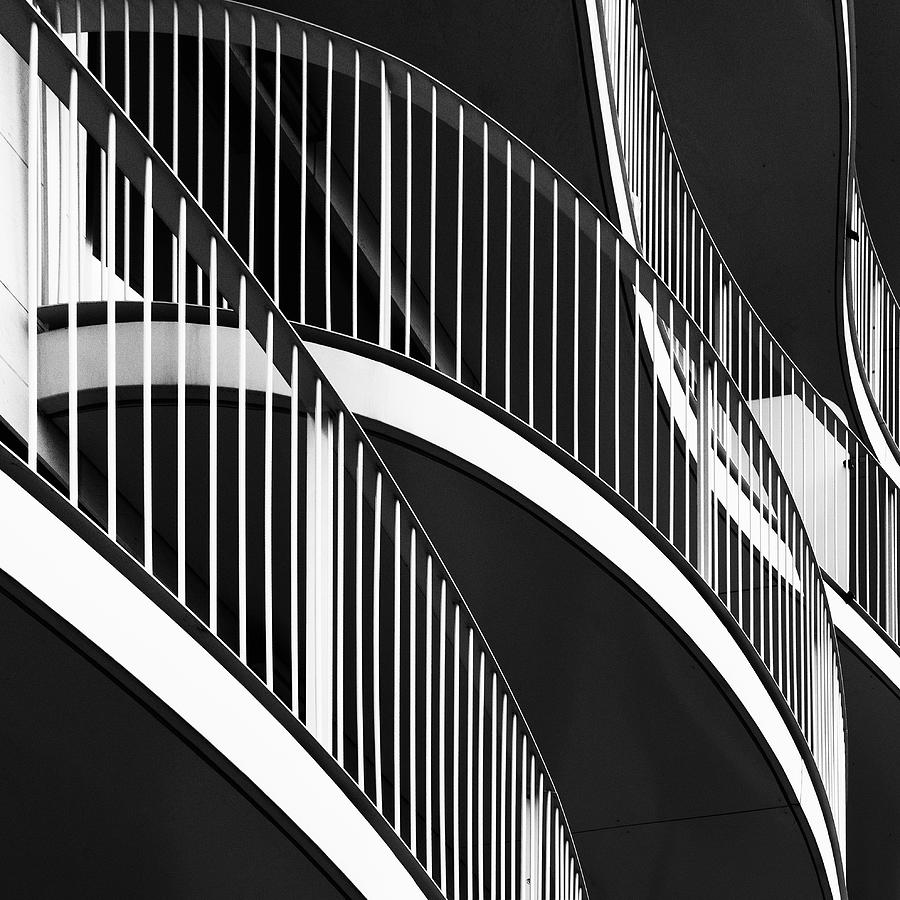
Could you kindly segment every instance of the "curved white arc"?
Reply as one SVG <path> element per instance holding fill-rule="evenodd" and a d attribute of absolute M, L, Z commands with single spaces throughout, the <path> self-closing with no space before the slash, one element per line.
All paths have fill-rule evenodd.
<path fill-rule="evenodd" d="M 38 383 L 38 400 L 42 403 L 51 398 L 66 395 L 68 390 L 66 354 L 67 328 L 41 333 L 38 339 L 39 372 Z M 104 324 L 78 327 L 78 386 L 81 391 L 105 387 L 107 378 L 102 358 L 105 353 L 107 328 Z M 139 321 L 116 324 L 116 369 L 119 388 L 143 385 L 142 351 L 143 325 Z M 154 386 L 173 386 L 177 384 L 177 322 L 154 322 L 151 327 L 153 346 L 151 381 Z M 185 327 L 187 352 L 185 379 L 187 385 L 208 387 L 210 382 L 211 329 L 205 324 L 188 323 Z M 235 327 L 217 326 L 217 350 L 218 383 L 220 388 L 236 388 L 239 382 L 238 361 L 239 332 Z M 265 392 L 268 367 L 265 351 L 255 340 L 247 341 L 247 389 L 253 391 Z M 272 391 L 276 396 L 290 397 L 290 385 L 277 370 L 273 375 Z"/>
<path fill-rule="evenodd" d="M 683 573 L 650 538 L 581 479 L 510 428 L 452 394 L 406 372 L 347 351 L 307 341 L 312 355 L 353 412 L 416 436 L 466 461 L 535 503 L 631 577 L 680 626 L 733 690 L 779 761 L 811 831 L 823 863 L 832 897 L 841 897 L 840 880 L 823 809 L 804 760 L 790 730 L 757 673 L 716 612 Z"/>
<path fill-rule="evenodd" d="M 826 586 L 835 628 L 843 634 L 892 685 L 895 692 L 900 696 L 900 654 L 890 644 L 888 639 L 876 632 L 857 605 L 846 600 L 828 584 Z"/>
<path fill-rule="evenodd" d="M 424 896 L 406 868 L 340 788 L 288 731 L 225 669 L 196 640 L 58 518 L 5 473 L 0 473 L 0 567 L 134 676 L 242 772 L 308 836 L 364 896 L 375 898 L 420 898 Z M 33 538 L 38 533 L 53 550 L 53 565 L 47 565 Z"/>
<path fill-rule="evenodd" d="M 900 486 L 900 467 L 895 454 L 885 438 L 876 413 L 873 408 L 860 371 L 857 356 L 854 350 L 854 341 L 849 316 L 848 299 L 845 286 L 843 301 L 843 327 L 844 347 L 851 388 L 861 422 L 879 464 L 896 485 Z"/>
<path fill-rule="evenodd" d="M 602 34 L 603 24 L 598 15 L 598 4 L 602 0 L 584 0 L 588 21 L 595 77 L 601 112 L 602 125 L 620 230 L 627 241 L 634 247 L 638 247 L 634 225 L 634 212 L 626 177 L 621 142 L 618 130 L 618 117 L 615 112 L 606 42 Z"/>

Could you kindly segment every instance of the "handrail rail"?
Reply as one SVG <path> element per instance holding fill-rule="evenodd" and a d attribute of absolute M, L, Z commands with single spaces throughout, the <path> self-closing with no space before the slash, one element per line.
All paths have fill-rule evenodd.
<path fill-rule="evenodd" d="M 698 281 L 701 313 L 719 304 L 714 294 L 714 268 L 719 268 L 719 294 L 728 294 L 724 361 L 734 371 L 734 318 L 750 336 L 746 360 L 737 359 L 738 381 L 747 398 L 765 391 L 767 361 L 770 385 L 774 360 L 780 371 L 779 382 L 790 381 L 790 400 L 806 411 L 799 424 L 803 434 L 811 427 L 814 459 L 825 455 L 830 441 L 843 448 L 847 476 L 825 463 L 810 480 L 804 466 L 786 465 L 794 493 L 807 520 L 812 520 L 813 544 L 830 581 L 880 627 L 894 644 L 900 643 L 900 587 L 895 561 L 900 553 L 900 530 L 896 516 L 900 485 L 800 370 L 749 303 L 720 253 L 686 181 L 658 97 L 637 0 L 602 0 L 618 126 L 623 140 L 627 178 L 640 203 L 641 233 L 650 238 L 648 251 L 651 257 L 667 249 L 665 264 L 694 302 Z M 709 265 L 696 272 L 695 244 L 709 247 Z M 776 438 L 775 423 L 764 415 L 758 420 L 770 439 Z M 660 241 L 660 236 L 675 221 L 675 252 L 670 241 Z M 848 493 L 846 504 L 826 499 Z M 824 513 L 817 491 L 825 489 Z M 777 428 L 782 431 L 785 423 L 776 415 Z M 704 268 L 707 295 L 703 298 Z M 792 415 L 790 431 L 797 427 Z M 757 358 L 755 374 L 750 363 Z M 833 515 L 843 506 L 845 514 Z M 654 155 L 666 163 L 654 163 Z"/>
<path fill-rule="evenodd" d="M 762 345 L 747 313 L 747 368 L 722 365 L 742 356 L 744 315 L 735 331 L 730 289 L 713 296 L 712 259 L 692 255 L 691 303 L 682 301 L 622 240 L 615 228 L 559 174 L 500 126 L 446 87 L 389 55 L 297 19 L 225 2 L 204 4 L 201 47 L 226 43 L 223 70 L 243 85 L 244 108 L 226 91 L 225 114 L 246 120 L 253 157 L 262 133 L 273 135 L 276 163 L 261 170 L 256 156 L 251 177 L 273 186 L 276 199 L 290 182 L 284 173 L 290 166 L 300 184 L 300 266 L 277 254 L 285 226 L 276 214 L 274 265 L 256 265 L 278 298 L 280 284 L 300 283 L 298 319 L 397 349 L 472 388 L 540 431 L 614 487 L 702 574 L 752 640 L 798 720 L 819 767 L 842 844 L 844 763 L 843 710 L 837 649 L 813 546 L 781 471 L 789 448 L 794 473 L 794 431 L 772 430 L 774 402 L 768 403 L 768 433 L 750 415 L 774 398 L 773 352 L 778 349 L 782 386 L 786 357 L 776 344 L 767 345 L 768 380 L 763 388 Z M 307 257 L 312 203 L 319 204 L 325 252 L 325 285 L 311 283 Z M 816 711 L 799 706 L 788 657 L 816 670 L 816 682 L 802 687 L 816 696 Z M 339 292 L 332 271 L 334 253 L 341 253 L 352 273 L 350 286 Z M 182 35 L 201 30 L 196 14 L 161 27 Z M 663 452 L 673 474 L 676 445 L 684 458 L 677 476 L 660 479 L 657 464 Z M 803 598 L 811 622 L 794 623 L 788 597 Z M 601 370 L 612 360 L 614 387 L 608 403 L 601 394 Z M 378 151 L 360 155 L 366 117 L 381 129 L 366 145 Z M 285 91 L 299 92 L 300 121 L 280 100 Z M 813 432 L 812 449 L 829 448 L 834 466 L 840 451 Z M 251 230 L 246 255 L 252 264 L 261 236 Z M 804 425 L 796 442 L 804 463 L 809 456 Z M 616 327 L 601 327 L 601 298 Z M 785 568 L 796 569 L 803 587 L 797 592 Z M 223 212 L 235 204 L 225 178 Z M 778 577 L 761 543 L 780 558 Z M 601 433 L 601 420 L 614 423 L 614 436 Z M 601 287 L 615 285 L 615 307 Z M 223 171 L 232 171 L 227 146 L 223 152 Z M 439 169 L 455 176 L 450 185 L 437 177 Z M 251 189 L 250 219 L 256 214 L 257 195 Z M 423 248 L 411 239 L 421 233 L 430 235 Z M 758 370 L 751 367 L 750 350 L 760 353 Z M 401 252 L 392 245 L 402 235 L 406 244 Z M 836 488 L 829 507 L 838 510 Z M 363 319 L 374 308 L 374 323 Z"/>
<path fill-rule="evenodd" d="M 718 249 L 687 184 L 658 99 L 652 68 L 646 52 L 639 5 L 635 0 L 603 0 L 619 128 L 625 147 L 625 165 L 632 188 L 641 198 L 642 231 L 652 238 L 674 220 L 676 224 L 675 264 L 669 267 L 681 284 L 687 286 L 693 302 L 698 275 L 694 270 L 695 244 L 708 247 L 707 294 L 715 266 L 719 269 L 719 293 L 727 293 L 725 363 L 734 370 L 733 318 L 738 320 L 737 330 L 749 332 L 747 360 L 738 359 L 739 383 L 748 398 L 765 390 L 765 364 L 777 361 L 782 381 L 790 381 L 792 401 L 799 401 L 813 425 L 812 442 L 820 444 L 819 429 L 842 448 L 849 463 L 852 521 L 847 523 L 817 509 L 815 481 L 806 478 L 804 466 L 796 474 L 791 464 L 789 477 L 806 519 L 812 520 L 813 542 L 823 566 L 834 585 L 877 620 L 886 621 L 877 611 L 884 609 L 891 624 L 887 631 L 896 643 L 896 622 L 900 605 L 900 590 L 891 572 L 882 570 L 881 560 L 895 556 L 900 538 L 892 516 L 871 521 L 867 514 L 860 518 L 859 509 L 894 509 L 898 499 L 898 485 L 825 398 L 814 387 L 761 320 L 742 291 Z M 828 495 L 844 492 L 843 474 L 830 472 L 824 486 Z M 654 173 L 653 152 L 668 161 L 668 199 L 665 195 L 665 165 Z M 713 296 L 703 297 L 704 265 L 700 265 L 701 310 L 718 302 Z M 759 420 L 769 436 L 775 438 L 772 421 Z M 659 252 L 656 241 L 650 248 L 651 255 Z M 672 205 L 673 175 L 677 200 Z M 755 374 L 750 361 L 758 359 Z M 732 310 L 732 295 L 738 298 Z"/>
<path fill-rule="evenodd" d="M 287 320 L 239 255 L 121 108 L 29 3 L 15 2 L 6 10 L 0 33 L 29 64 L 28 316 L 29 358 L 27 461 L 34 472 L 46 465 L 79 505 L 240 658 L 346 769 L 411 852 L 410 871 L 425 890 L 472 897 L 475 883 L 492 890 L 528 878 L 548 897 L 553 883 L 571 900 L 587 895 L 565 814 L 528 725 L 474 617 L 408 503 L 361 427 L 332 388 Z M 66 212 L 59 263 L 68 316 L 69 383 L 61 407 L 69 417 L 63 425 L 38 409 L 38 306 L 48 286 L 49 245 L 37 226 L 51 189 L 39 181 L 42 116 L 51 113 L 60 125 L 60 212 Z M 107 304 L 106 466 L 98 493 L 95 462 L 79 437 L 77 308 L 85 286 L 84 209 L 95 198 L 106 215 L 101 228 L 101 272 Z M 175 480 L 174 521 L 156 495 L 165 488 L 146 448 L 137 489 L 117 463 L 135 435 L 156 452 L 160 424 L 153 400 L 153 287 L 157 260 L 169 250 L 172 256 L 177 320 L 176 465 L 162 477 Z M 119 407 L 115 304 L 112 293 L 122 260 L 125 285 L 142 289 L 142 418 L 136 429 Z M 198 436 L 198 423 L 187 402 L 187 371 L 201 336 L 187 333 L 187 294 L 194 289 L 209 301 L 206 365 L 209 372 L 208 489 L 195 492 L 187 477 L 189 447 Z M 218 316 L 228 308 L 238 314 L 237 426 L 220 406 Z M 216 514 L 230 487 L 218 472 L 227 443 L 237 452 L 236 534 Z M 125 207 L 133 200 L 141 223 L 139 246 L 117 240 L 118 194 L 124 187 Z M 208 534 L 208 546 L 197 546 L 188 532 L 187 509 Z M 248 386 L 248 372 L 262 357 L 265 388 Z M 101 177 L 92 183 L 88 169 L 93 147 L 100 153 Z M 394 719 L 393 740 L 381 712 L 382 705 Z M 250 533 L 251 522 L 262 530 L 262 541 Z M 384 622 L 392 614 L 393 634 Z"/>
<path fill-rule="evenodd" d="M 900 359 L 896 348 L 900 332 L 900 305 L 888 280 L 873 240 L 863 206 L 856 169 L 851 173 L 850 194 L 850 230 L 845 257 L 849 303 L 848 309 L 854 353 L 858 354 L 860 369 L 864 372 L 869 398 L 889 447 L 900 462 Z"/>

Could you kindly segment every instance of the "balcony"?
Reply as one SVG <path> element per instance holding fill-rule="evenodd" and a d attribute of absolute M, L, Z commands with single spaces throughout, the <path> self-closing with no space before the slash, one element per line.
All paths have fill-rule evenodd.
<path fill-rule="evenodd" d="M 828 592 L 834 584 L 883 617 L 896 638 L 896 594 L 877 540 L 895 495 L 866 450 L 768 333 L 735 284 L 684 190 L 673 193 L 672 160 L 656 169 L 639 139 L 628 152 L 657 183 L 641 196 L 642 235 L 655 235 L 644 256 L 550 164 L 453 91 L 402 61 L 319 27 L 234 3 L 167 9 L 133 3 L 120 10 L 90 3 L 47 12 L 53 28 L 21 4 L 2 33 L 30 66 L 26 222 L 26 376 L 5 420 L 32 473 L 40 472 L 207 630 L 332 757 L 357 808 L 377 810 L 376 830 L 426 893 L 537 882 L 578 896 L 585 888 L 574 842 L 536 744 L 472 613 L 424 532 L 442 509 L 422 495 L 409 504 L 379 454 L 353 413 L 413 434 L 500 481 L 624 572 L 722 681 L 740 668 L 729 694 L 761 733 L 780 786 L 802 806 L 800 833 L 812 835 L 824 885 L 840 895 L 844 822 L 844 711 Z M 616 45 L 645 89 L 643 106 L 652 110 L 653 92 L 627 31 Z M 642 552 L 660 561 L 657 573 L 641 572 Z M 415 396 L 417 404 L 386 412 L 391 402 Z M 630 112 L 618 97 L 620 125 Z"/>

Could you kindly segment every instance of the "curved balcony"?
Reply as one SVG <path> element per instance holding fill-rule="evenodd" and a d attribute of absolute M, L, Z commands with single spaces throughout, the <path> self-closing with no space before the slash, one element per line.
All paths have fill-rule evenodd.
<path fill-rule="evenodd" d="M 676 285 L 691 307 L 697 306 L 702 328 L 725 329 L 723 362 L 736 376 L 743 395 L 750 401 L 765 436 L 776 448 L 792 442 L 811 445 L 809 462 L 798 467 L 786 465 L 790 485 L 812 534 L 813 545 L 831 586 L 858 608 L 895 645 L 898 639 L 898 586 L 893 563 L 897 550 L 897 479 L 891 454 L 874 453 L 849 429 L 842 414 L 808 380 L 773 337 L 741 291 L 715 245 L 685 181 L 659 102 L 645 48 L 638 4 L 632 0 L 605 4 L 605 22 L 612 88 L 616 101 L 625 175 L 633 196 L 638 232 L 651 259 L 657 259 L 668 281 Z M 864 283 L 877 257 L 859 243 L 848 250 L 848 264 Z M 874 357 L 889 357 L 884 345 L 877 347 L 868 336 Z M 778 405 L 767 400 L 771 384 L 777 384 Z M 849 334 L 847 305 L 843 303 L 845 336 Z M 779 416 L 778 404 L 791 413 Z M 857 204 L 856 221 L 860 221 L 862 207 Z M 746 353 L 734 351 L 746 341 Z M 828 507 L 828 494 L 838 499 Z M 863 307 L 869 300 L 854 302 Z"/>
<path fill-rule="evenodd" d="M 178 170 L 178 143 L 197 139 L 218 146 L 202 172 L 181 172 L 288 316 L 327 342 L 329 333 L 355 338 L 427 368 L 502 415 L 513 416 L 637 512 L 640 525 L 669 546 L 701 578 L 748 639 L 774 682 L 819 773 L 836 847 L 843 830 L 844 727 L 838 661 L 824 588 L 816 560 L 817 541 L 843 579 L 848 577 L 846 556 L 833 531 L 817 534 L 855 496 L 848 485 L 827 494 L 804 482 L 804 499 L 820 516 L 811 540 L 782 468 L 839 467 L 847 457 L 844 436 L 813 399 L 813 419 L 784 401 L 794 371 L 779 346 L 765 342 L 700 239 L 688 262 L 677 253 L 662 279 L 572 186 L 499 125 L 424 73 L 364 45 L 296 20 L 229 3 L 181 10 L 177 21 L 131 3 L 129 25 L 103 6 L 81 5 L 79 24 L 65 8 L 57 21 L 63 33 L 82 29 L 102 36 L 85 48 L 102 78 L 114 51 L 124 53 L 132 87 L 144 63 L 169 66 L 173 77 L 199 49 L 198 98 L 213 76 L 201 63 L 207 51 L 222 54 L 225 75 L 220 140 L 213 137 L 199 100 L 163 119 L 124 79 L 110 86 Z M 126 250 L 115 248 L 118 274 L 101 286 L 111 310 L 140 285 Z M 178 260 L 171 252 L 155 283 L 179 300 Z M 102 223 L 86 269 L 106 272 Z M 250 194 L 249 219 L 234 219 L 235 197 Z M 796 416 L 804 423 L 795 440 L 785 424 Z M 731 374 L 721 359 L 746 361 Z M 203 304 L 189 277 L 191 303 Z M 686 288 L 674 293 L 676 267 Z M 176 51 L 160 62 L 164 43 Z M 194 120 L 207 126 L 193 135 Z"/>
<path fill-rule="evenodd" d="M 882 464 L 891 474 L 895 483 L 900 481 L 900 361 L 897 350 L 900 322 L 900 308 L 889 283 L 872 239 L 861 198 L 858 179 L 854 171 L 850 186 L 850 218 L 845 259 L 846 294 L 845 339 L 851 367 L 851 382 L 854 387 L 861 418 L 870 440 Z"/>
<path fill-rule="evenodd" d="M 27 377 L 21 398 L 4 409 L 9 443 L 21 452 L 29 471 L 19 471 L 4 449 L 3 466 L 27 492 L 44 498 L 48 480 L 72 505 L 58 514 L 124 572 L 140 571 L 134 586 L 165 597 L 159 603 L 220 660 L 311 754 L 401 865 L 372 866 L 373 843 L 357 820 L 346 819 L 359 840 L 328 846 L 333 863 L 367 896 L 474 896 L 476 890 L 507 895 L 526 883 L 537 896 L 583 896 L 583 878 L 565 816 L 530 731 L 495 659 L 439 556 L 370 442 L 256 277 L 135 125 L 35 9 L 17 1 L 6 12 L 0 33 L 27 63 Z M 155 303 L 161 272 L 173 277 L 171 302 Z M 91 208 L 100 214 L 96 258 L 90 248 Z M 180 648 L 153 647 L 177 667 Z M 91 295 L 96 273 L 103 303 L 80 302 Z M 121 578 L 113 588 L 126 600 Z"/>

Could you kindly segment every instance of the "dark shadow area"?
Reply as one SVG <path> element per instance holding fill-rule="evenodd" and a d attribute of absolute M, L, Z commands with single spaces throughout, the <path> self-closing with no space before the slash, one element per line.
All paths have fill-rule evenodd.
<path fill-rule="evenodd" d="M 0 589 L 0 687 L 3 713 L 0 722 L 0 758 L 5 775 L 0 821 L 3 894 L 18 897 L 77 896 L 110 897 L 343 897 L 348 895 L 328 878 L 302 847 L 253 802 L 234 782 L 103 670 L 22 607 L 5 589 Z"/>
<path fill-rule="evenodd" d="M 396 439 L 376 435 L 376 445 L 432 537 L 490 643 L 528 719 L 568 815 L 592 896 L 813 897 L 821 895 L 814 862 L 794 813 L 761 750 L 721 690 L 672 632 L 614 575 L 529 511 L 468 474 Z"/>
<path fill-rule="evenodd" d="M 900 755 L 900 699 L 858 651 L 845 640 L 841 640 L 840 649 L 848 718 L 848 777 L 847 874 L 849 896 L 857 900 L 893 897 L 900 895 L 900 856 L 897 851 L 900 834 L 900 787 L 898 783 L 896 762 Z"/>
<path fill-rule="evenodd" d="M 330 0 L 299 3 L 295 0 L 264 0 L 259 5 L 328 27 L 391 53 L 423 69 L 487 112 L 554 165 L 596 204 L 604 209 L 608 168 L 605 153 L 585 14 L 582 0 L 529 0 L 525 2 L 467 0 L 451 3 L 423 3 L 413 2 L 373 3 L 362 0 Z"/>
<path fill-rule="evenodd" d="M 900 226 L 900 181 L 897 177 L 898 150 L 897 137 L 900 132 L 900 110 L 897 103 L 897 85 L 900 78 L 900 61 L 896 53 L 897 36 L 900 31 L 900 8 L 897 4 L 880 0 L 864 0 L 853 3 L 856 41 L 857 112 L 856 125 L 856 164 L 860 182 L 860 192 L 875 246 L 892 287 L 896 290 L 900 284 L 900 246 L 896 239 Z"/>
<path fill-rule="evenodd" d="M 838 317 L 835 296 L 839 199 L 841 101 L 839 87 L 840 60 L 832 2 L 788 4 L 776 0 L 760 3 L 640 0 L 650 60 L 674 144 L 697 203 L 726 262 L 764 322 L 822 394 L 852 413 L 841 373 Z"/>

